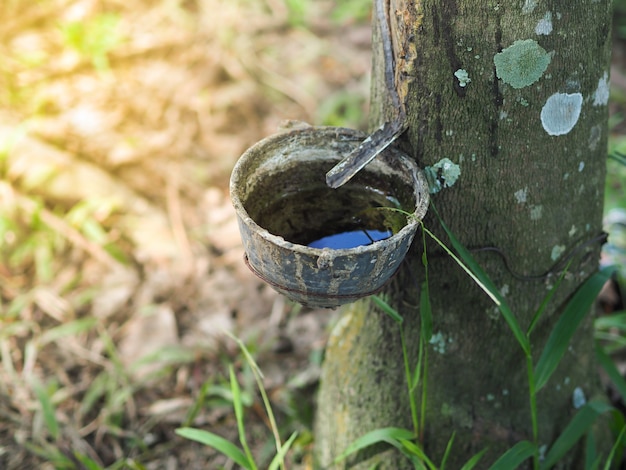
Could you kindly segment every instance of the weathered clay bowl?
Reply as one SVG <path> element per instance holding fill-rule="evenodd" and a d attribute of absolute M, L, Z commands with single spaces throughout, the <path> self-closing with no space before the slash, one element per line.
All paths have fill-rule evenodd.
<path fill-rule="evenodd" d="M 231 198 L 236 211 L 247 262 L 252 271 L 278 291 L 291 299 L 310 307 L 334 307 L 374 293 L 380 289 L 398 269 L 410 246 L 422 218 L 427 210 L 429 195 L 425 178 L 412 159 L 393 149 L 387 149 L 345 185 L 337 189 L 328 188 L 325 181 L 325 173 L 360 144 L 365 136 L 358 131 L 342 128 L 312 127 L 274 135 L 259 142 L 245 152 L 234 167 L 230 183 Z M 326 237 L 344 233 L 362 233 L 365 228 L 369 234 L 386 232 L 389 238 L 349 248 L 315 248 L 308 245 Z M 402 211 L 412 213 L 409 218 Z"/>

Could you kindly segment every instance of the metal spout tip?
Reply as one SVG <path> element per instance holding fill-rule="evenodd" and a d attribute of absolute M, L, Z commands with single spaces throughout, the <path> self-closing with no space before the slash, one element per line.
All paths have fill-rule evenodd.
<path fill-rule="evenodd" d="M 326 173 L 326 185 L 332 189 L 336 189 L 340 187 L 346 183 L 351 179 L 353 175 L 343 175 L 333 172 L 334 168 Z"/>
<path fill-rule="evenodd" d="M 402 120 L 395 120 L 397 121 L 386 122 L 365 139 L 359 146 L 330 170 L 326 174 L 326 183 L 331 189 L 336 189 L 348 182 L 353 177 L 398 138 L 406 129 L 406 123 Z"/>

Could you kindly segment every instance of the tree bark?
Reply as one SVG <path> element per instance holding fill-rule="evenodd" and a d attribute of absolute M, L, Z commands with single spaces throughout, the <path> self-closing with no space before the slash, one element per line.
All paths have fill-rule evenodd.
<path fill-rule="evenodd" d="M 534 0 L 386 0 L 387 18 L 374 18 L 372 109 L 372 128 L 395 115 L 384 82 L 384 60 L 378 21 L 389 21 L 392 31 L 397 89 L 406 106 L 409 125 L 403 144 L 424 168 L 448 158 L 461 169 L 457 183 L 434 194 L 432 200 L 446 223 L 467 248 L 498 247 L 507 259 L 492 251 L 474 251 L 475 257 L 499 287 L 524 329 L 559 274 L 548 273 L 566 254 L 600 233 L 605 172 L 611 12 L 609 0 L 552 0 L 541 2 Z M 427 405 L 423 446 L 434 463 L 440 461 L 453 431 L 456 435 L 447 468 L 458 468 L 478 451 L 489 448 L 479 467 L 484 468 L 521 439 L 532 440 L 526 365 L 523 353 L 494 304 L 453 261 L 433 244 L 428 244 L 429 278 L 435 333 L 428 347 Z M 390 426 L 412 429 L 398 326 L 367 299 L 347 307 L 329 338 L 319 394 L 316 427 L 316 455 L 319 468 L 368 468 L 377 461 L 383 469 L 411 468 L 407 460 L 396 451 L 377 447 L 335 466 L 331 462 L 356 439 L 370 430 Z M 554 375 L 538 396 L 539 444 L 550 445 L 575 413 L 572 392 L 580 386 L 588 399 L 600 393 L 593 357 L 592 318 L 587 317 Z M 419 233 L 404 268 L 388 287 L 384 295 L 402 313 L 412 364 L 416 361 L 419 336 L 419 286 L 423 279 Z M 531 339 L 534 355 L 539 354 L 562 308 L 575 290 L 598 268 L 599 243 L 576 252 L 569 271 Z M 431 210 L 424 223 L 445 241 Z M 580 455 L 572 455 L 564 468 L 579 468 Z"/>

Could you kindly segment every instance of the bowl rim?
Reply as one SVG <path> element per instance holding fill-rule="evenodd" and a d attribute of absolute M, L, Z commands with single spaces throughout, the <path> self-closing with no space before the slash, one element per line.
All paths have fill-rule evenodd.
<path fill-rule="evenodd" d="M 399 151 L 397 152 L 402 164 L 411 175 L 414 185 L 421 185 L 425 191 L 420 191 L 414 188 L 414 195 L 417 200 L 418 193 L 425 195 L 425 201 L 415 201 L 416 205 L 415 209 L 407 219 L 407 223 L 397 232 L 386 238 L 367 245 L 360 245 L 355 247 L 335 249 L 329 248 L 316 248 L 288 241 L 284 237 L 272 233 L 257 223 L 249 214 L 241 201 L 239 185 L 241 177 L 241 170 L 249 156 L 258 152 L 262 147 L 305 134 L 316 133 L 342 135 L 354 137 L 353 141 L 362 141 L 366 136 L 363 132 L 349 128 L 325 126 L 312 126 L 274 134 L 259 141 L 246 150 L 239 158 L 232 170 L 229 186 L 231 201 L 234 207 L 238 219 L 245 224 L 255 233 L 272 244 L 310 256 L 319 256 L 330 251 L 337 256 L 377 251 L 383 243 L 396 243 L 405 238 L 414 236 L 418 227 L 426 213 L 429 203 L 429 195 L 427 183 L 425 176 L 414 160 Z"/>

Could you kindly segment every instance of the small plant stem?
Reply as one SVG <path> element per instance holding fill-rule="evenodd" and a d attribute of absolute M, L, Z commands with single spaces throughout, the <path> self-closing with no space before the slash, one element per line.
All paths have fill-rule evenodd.
<path fill-rule="evenodd" d="M 263 384 L 262 379 L 258 374 L 256 370 L 254 374 L 262 397 L 271 426 L 272 434 L 273 432 L 277 452 L 280 452 L 282 445 L 277 424 L 275 419 L 271 405 Z M 280 460 L 280 468 L 283 470 L 285 469 L 284 464 L 284 460 Z"/>
<path fill-rule="evenodd" d="M 256 362 L 245 345 L 241 340 L 230 333 L 226 332 L 239 346 L 246 360 L 250 367 L 262 397 L 262 401 L 263 401 L 270 424 L 270 427 L 274 437 L 276 449 L 280 454 L 282 445 L 277 424 L 273 412 L 272 408 L 263 383 L 263 375 Z M 280 468 L 284 470 L 284 460 L 280 460 Z"/>
<path fill-rule="evenodd" d="M 251 469 L 256 470 L 256 467 L 253 456 L 247 442 L 243 420 L 243 405 L 241 399 L 241 391 L 232 365 L 230 365 L 229 370 L 231 389 L 233 400 L 233 406 L 235 413 L 240 442 L 243 449 L 249 465 Z"/>
<path fill-rule="evenodd" d="M 423 360 L 423 368 L 421 369 L 422 377 L 422 387 L 420 423 L 420 430 L 421 434 L 418 436 L 419 442 L 423 444 L 425 424 L 426 407 L 427 399 L 427 375 L 428 353 L 428 344 L 432 335 L 432 308 L 430 302 L 429 276 L 427 250 L 425 226 L 421 222 L 423 251 L 422 260 L 425 278 L 421 294 L 420 305 L 421 325 L 419 347 L 419 354 L 420 360 Z"/>
<path fill-rule="evenodd" d="M 405 335 L 401 325 L 399 325 L 400 329 L 401 345 L 403 354 L 404 366 L 409 399 L 410 404 L 413 427 L 416 438 L 419 436 L 419 431 L 420 431 L 417 413 L 417 406 L 414 391 L 412 387 L 413 380 L 411 375 L 408 354 L 406 343 Z"/>
<path fill-rule="evenodd" d="M 423 444 L 424 438 L 425 418 L 426 414 L 427 396 L 427 364 L 428 352 L 427 348 L 423 343 L 423 338 L 420 342 L 420 347 L 423 348 L 423 359 L 422 388 L 421 406 L 420 425 L 419 429 L 420 433 L 418 436 L 419 442 Z"/>
<path fill-rule="evenodd" d="M 498 307 L 501 305 L 501 301 L 493 293 L 453 252 L 438 238 L 429 230 L 423 225 L 423 230 L 439 245 L 443 248 L 446 252 L 466 273 L 470 277 L 490 298 Z"/>
<path fill-rule="evenodd" d="M 539 468 L 538 441 L 538 420 L 537 415 L 536 392 L 534 370 L 532 358 L 530 354 L 526 354 L 529 391 L 530 409 L 532 425 L 533 442 L 534 442 L 536 450 L 533 459 L 533 469 L 538 470 Z"/>

